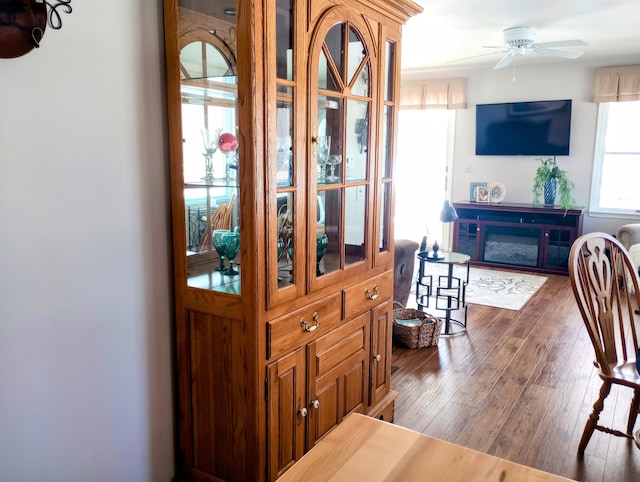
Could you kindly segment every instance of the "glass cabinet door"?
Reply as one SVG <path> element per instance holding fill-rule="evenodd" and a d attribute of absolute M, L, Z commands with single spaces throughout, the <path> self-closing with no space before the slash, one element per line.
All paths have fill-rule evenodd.
<path fill-rule="evenodd" d="M 274 78 L 275 101 L 274 108 L 268 109 L 267 119 L 268 125 L 267 132 L 275 133 L 267 138 L 269 165 L 268 219 L 267 234 L 268 244 L 267 255 L 270 262 L 266 264 L 268 283 L 268 305 L 273 306 L 283 301 L 290 300 L 304 293 L 306 280 L 304 268 L 305 245 L 304 214 L 306 202 L 304 195 L 304 130 L 301 125 L 304 115 L 299 111 L 304 103 L 300 96 L 299 78 L 304 79 L 304 59 L 299 59 L 305 50 L 297 48 L 296 36 L 302 31 L 301 20 L 307 4 L 290 0 L 268 0 L 269 8 L 275 15 L 267 20 L 268 37 L 276 39 L 271 50 L 267 49 L 268 78 Z"/>
<path fill-rule="evenodd" d="M 367 221 L 372 210 L 372 145 L 370 137 L 373 95 L 371 44 L 362 33 L 367 31 L 355 21 L 345 21 L 336 8 L 333 14 L 328 14 L 316 31 L 310 59 L 311 77 L 310 94 L 312 99 L 310 116 L 311 138 L 309 171 L 311 191 L 315 191 L 317 202 L 309 205 L 310 219 L 317 221 L 309 225 L 309 266 L 315 266 L 310 273 L 312 289 L 329 284 L 332 277 L 348 269 L 366 269 L 372 230 L 372 226 Z"/>
<path fill-rule="evenodd" d="M 232 293 L 240 293 L 240 229 L 238 180 L 239 168 L 239 157 L 237 137 L 237 85 L 235 51 L 235 19 L 209 7 L 202 7 L 195 11 L 185 7 L 194 3 L 180 0 L 180 78 L 184 196 L 184 208 L 187 266 L 187 286 Z"/>
<path fill-rule="evenodd" d="M 380 216 L 378 246 L 378 253 L 389 251 L 391 236 L 392 183 L 393 150 L 394 142 L 393 133 L 395 132 L 394 123 L 397 115 L 395 102 L 397 85 L 396 86 L 397 68 L 396 43 L 388 39 L 385 43 L 384 62 L 384 78 L 382 79 L 383 103 L 382 124 L 380 156 L 380 203 L 379 210 Z"/>

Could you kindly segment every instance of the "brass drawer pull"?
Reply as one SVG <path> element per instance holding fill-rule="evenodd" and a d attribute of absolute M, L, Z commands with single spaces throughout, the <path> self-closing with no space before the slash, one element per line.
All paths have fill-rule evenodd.
<path fill-rule="evenodd" d="M 378 287 L 376 283 L 373 288 L 373 294 L 371 294 L 370 290 L 367 288 L 365 291 L 365 296 L 369 298 L 370 300 L 374 300 L 378 298 L 379 294 Z"/>
<path fill-rule="evenodd" d="M 308 332 L 312 332 L 316 330 L 318 328 L 319 324 L 319 317 L 317 312 L 314 312 L 312 316 L 313 317 L 314 325 L 310 326 L 307 325 L 309 324 L 303 317 L 300 322 L 300 326 L 304 328 L 304 330 Z"/>

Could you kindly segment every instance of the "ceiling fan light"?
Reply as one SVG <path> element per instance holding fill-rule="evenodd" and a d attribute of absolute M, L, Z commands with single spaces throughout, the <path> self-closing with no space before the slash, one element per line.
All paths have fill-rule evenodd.
<path fill-rule="evenodd" d="M 536 34 L 536 29 L 532 27 L 516 27 L 505 29 L 503 32 L 505 44 L 512 48 L 516 48 L 525 47 L 535 42 Z"/>

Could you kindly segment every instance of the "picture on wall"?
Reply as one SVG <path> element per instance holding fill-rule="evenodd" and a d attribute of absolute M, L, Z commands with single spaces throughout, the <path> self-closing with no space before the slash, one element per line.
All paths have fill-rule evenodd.
<path fill-rule="evenodd" d="M 44 1 L 37 2 L 29 0 L 5 0 L 0 2 L 0 58 L 15 58 L 23 55 L 38 47 L 43 37 L 47 24 L 47 8 Z"/>

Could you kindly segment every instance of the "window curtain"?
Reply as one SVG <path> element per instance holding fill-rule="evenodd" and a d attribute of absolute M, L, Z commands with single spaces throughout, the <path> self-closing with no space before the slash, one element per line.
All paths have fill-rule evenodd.
<path fill-rule="evenodd" d="M 400 109 L 413 110 L 436 109 L 466 109 L 466 96 L 467 78 L 451 78 L 449 79 L 437 79 L 425 81 L 418 83 L 407 83 L 401 85 L 400 100 Z"/>
<path fill-rule="evenodd" d="M 614 102 L 633 101 L 640 100 L 640 65 L 636 66 L 624 66 L 600 68 L 596 70 L 593 92 L 593 102 L 599 103 Z"/>

